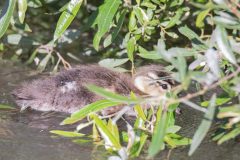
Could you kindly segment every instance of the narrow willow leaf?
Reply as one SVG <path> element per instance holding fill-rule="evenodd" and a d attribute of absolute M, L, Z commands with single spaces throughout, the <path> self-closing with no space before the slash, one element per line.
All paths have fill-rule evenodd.
<path fill-rule="evenodd" d="M 176 33 L 172 32 L 166 32 L 167 35 L 175 39 L 179 38 L 179 37 Z"/>
<path fill-rule="evenodd" d="M 226 112 L 231 112 L 235 114 L 240 114 L 240 106 L 238 105 L 232 105 L 234 106 L 230 106 L 221 108 L 220 107 L 219 114 Z M 218 118 L 225 118 L 223 117 L 219 117 L 218 115 Z"/>
<path fill-rule="evenodd" d="M 139 143 L 140 143 L 136 151 L 132 156 L 137 157 L 139 156 L 147 140 L 148 137 L 149 136 L 143 133 L 142 134 L 140 137 L 140 139 Z"/>
<path fill-rule="evenodd" d="M 196 48 L 201 50 L 205 50 L 209 48 L 208 47 L 195 32 L 188 27 L 186 26 L 182 27 L 181 27 L 178 29 L 180 33 L 187 37 L 190 41 L 191 40 L 192 43 L 195 49 Z"/>
<path fill-rule="evenodd" d="M 28 6 L 34 8 L 38 8 L 43 6 L 43 5 L 41 1 L 42 0 L 28 0 Z"/>
<path fill-rule="evenodd" d="M 142 47 L 140 45 L 139 47 L 139 51 L 140 53 L 138 55 L 143 58 L 148 59 L 162 59 L 162 56 L 155 51 L 148 51 Z"/>
<path fill-rule="evenodd" d="M 106 58 L 108 59 L 104 59 L 99 62 L 99 65 L 102 66 L 106 67 L 107 68 L 114 68 L 126 63 L 129 59 L 127 58 L 118 59 Z"/>
<path fill-rule="evenodd" d="M 215 76 L 219 78 L 221 75 L 219 63 L 219 56 L 216 54 L 218 54 L 217 51 L 211 48 L 210 50 L 209 48 L 205 54 L 205 58 L 206 56 L 207 63 L 210 69 Z"/>
<path fill-rule="evenodd" d="M 100 100 L 98 101 L 97 101 L 88 105 L 87 105 L 79 110 L 79 111 L 73 113 L 70 117 L 66 118 L 62 123 L 61 121 L 61 125 L 68 124 L 72 124 L 77 122 L 81 120 L 87 116 L 88 116 L 88 114 L 92 113 L 97 112 L 105 108 L 118 105 L 121 103 L 117 102 L 113 102 L 108 100 Z"/>
<path fill-rule="evenodd" d="M 98 131 L 95 123 L 93 123 L 92 133 L 92 137 L 94 141 L 99 141 L 100 139 L 100 133 Z"/>
<path fill-rule="evenodd" d="M 122 27 L 123 23 L 124 22 L 127 11 L 125 9 L 121 14 L 119 19 L 117 23 L 115 28 L 113 30 L 109 36 L 108 34 L 108 36 L 104 41 L 104 47 L 106 47 L 113 43 Z"/>
<path fill-rule="evenodd" d="M 70 138 L 75 137 L 82 137 L 86 135 L 81 133 L 68 131 L 56 130 L 52 130 L 49 132 L 55 134 L 65 137 L 72 137 Z"/>
<path fill-rule="evenodd" d="M 183 82 L 186 77 L 187 68 L 187 64 L 186 60 L 182 55 L 178 55 L 177 60 L 177 64 L 176 68 L 178 69 L 181 82 Z"/>
<path fill-rule="evenodd" d="M 193 137 L 192 143 L 189 150 L 188 155 L 191 156 L 195 151 L 201 143 L 210 128 L 211 125 L 214 117 L 215 110 L 216 94 L 214 94 L 211 99 L 210 102 L 208 109 L 203 118 L 201 123 L 198 128 Z"/>
<path fill-rule="evenodd" d="M 173 140 L 169 135 L 165 135 L 164 140 L 171 148 L 176 148 L 177 146 Z"/>
<path fill-rule="evenodd" d="M 240 127 L 236 128 L 231 131 L 223 136 L 219 139 L 218 144 L 221 144 L 230 139 L 237 137 L 239 134 L 240 136 Z"/>
<path fill-rule="evenodd" d="M 228 39 L 227 33 L 226 31 L 222 26 L 218 25 L 216 28 L 216 41 L 218 46 L 225 58 L 231 62 L 231 63 L 236 64 L 236 59 L 231 49 Z"/>
<path fill-rule="evenodd" d="M 23 23 L 25 18 L 25 14 L 27 9 L 27 0 L 18 0 L 18 14 L 20 23 Z"/>
<path fill-rule="evenodd" d="M 41 44 L 35 41 L 29 37 L 24 36 L 20 34 L 9 34 L 11 35 L 7 35 L 6 40 L 7 43 L 14 45 L 18 45 L 29 46 L 35 45 L 39 45 Z"/>
<path fill-rule="evenodd" d="M 137 116 L 141 118 L 145 121 L 147 120 L 146 116 L 141 106 L 139 105 L 135 105 L 137 106 L 134 106 L 135 111 L 137 114 Z"/>
<path fill-rule="evenodd" d="M 181 7 L 180 10 L 179 8 L 176 12 L 176 15 L 170 19 L 170 20 L 166 27 L 165 26 L 166 29 L 169 28 L 173 27 L 180 19 L 183 13 L 183 11 Z"/>
<path fill-rule="evenodd" d="M 185 27 L 181 27 L 178 29 L 180 33 L 187 37 L 188 39 L 193 40 L 191 39 L 196 39 L 201 40 L 199 36 L 187 26 L 183 26 Z"/>
<path fill-rule="evenodd" d="M 205 10 L 200 12 L 197 17 L 196 22 L 196 26 L 200 28 L 204 27 L 204 22 L 203 22 L 205 18 L 211 10 L 210 8 Z"/>
<path fill-rule="evenodd" d="M 181 128 L 182 127 L 175 125 L 171 125 L 173 126 L 169 126 L 167 129 L 166 133 L 177 133 Z"/>
<path fill-rule="evenodd" d="M 134 37 L 130 38 L 130 39 L 127 44 L 127 51 L 128 57 L 131 62 L 133 62 L 134 53 L 136 42 L 135 37 Z"/>
<path fill-rule="evenodd" d="M 16 0 L 9 0 L 5 3 L 4 7 L 0 13 L 0 39 L 3 36 L 6 31 L 8 27 L 13 13 L 15 6 Z"/>
<path fill-rule="evenodd" d="M 190 138 L 182 137 L 181 136 L 175 139 L 173 137 L 172 140 L 176 146 L 182 146 L 189 145 L 193 142 L 192 141 Z M 171 136 L 172 138 L 172 133 Z"/>
<path fill-rule="evenodd" d="M 105 146 L 106 148 L 110 147 L 114 147 L 111 149 L 118 150 L 121 148 L 121 144 L 119 142 L 116 138 L 111 132 L 108 128 L 106 124 L 100 119 L 99 119 L 97 115 L 92 115 L 92 119 L 93 118 L 95 123 L 99 130 L 105 142 Z"/>
<path fill-rule="evenodd" d="M 133 10 L 130 14 L 130 16 L 128 26 L 129 31 L 131 32 L 135 29 L 136 25 L 137 24 L 135 14 Z"/>
<path fill-rule="evenodd" d="M 217 98 L 216 101 L 216 105 L 218 105 L 219 106 L 224 104 L 231 100 L 231 98 Z M 201 106 L 206 107 L 209 105 L 209 101 L 205 101 L 201 103 Z"/>
<path fill-rule="evenodd" d="M 65 31 L 69 26 L 75 17 L 78 12 L 83 0 L 71 0 L 69 4 L 68 2 L 67 8 L 61 15 L 57 23 L 57 24 L 54 34 L 54 41 L 56 41 Z"/>
<path fill-rule="evenodd" d="M 50 53 L 46 53 L 48 54 L 44 57 L 44 60 L 43 58 L 39 64 L 37 69 L 42 72 L 46 67 L 48 62 L 49 62 L 50 59 L 52 55 Z"/>
<path fill-rule="evenodd" d="M 15 109 L 15 108 L 5 104 L 0 104 L 0 109 Z"/>
<path fill-rule="evenodd" d="M 111 92 L 108 91 L 103 88 L 93 85 L 87 85 L 87 88 L 91 91 L 103 97 L 113 101 L 116 102 L 124 103 L 124 104 L 128 103 L 129 104 L 134 103 L 138 103 L 142 101 L 139 99 L 131 98 L 127 97 Z"/>
<path fill-rule="evenodd" d="M 164 142 L 164 138 L 166 133 L 168 122 L 168 115 L 166 111 L 163 111 L 161 116 L 160 120 L 155 123 L 157 123 L 154 132 L 151 142 L 151 143 L 148 150 L 148 155 L 149 157 L 153 157 L 163 148 Z"/>
<path fill-rule="evenodd" d="M 99 7 L 99 12 L 96 20 L 97 22 L 98 30 L 94 37 L 93 41 L 93 45 L 96 50 L 100 49 L 99 48 L 100 41 L 102 37 L 110 28 L 114 17 L 117 11 L 120 4 L 121 4 L 121 0 L 105 0 L 103 4 Z"/>
<path fill-rule="evenodd" d="M 142 25 L 143 25 L 149 22 L 149 19 L 143 9 L 139 7 L 134 7 L 133 9 L 135 10 L 133 10 L 135 15 L 136 15 L 137 18 L 139 23 Z"/>
<path fill-rule="evenodd" d="M 109 118 L 108 125 L 107 126 L 110 131 L 116 139 L 120 145 L 120 139 L 118 127 L 116 123 L 112 123 L 114 122 L 110 119 Z"/>

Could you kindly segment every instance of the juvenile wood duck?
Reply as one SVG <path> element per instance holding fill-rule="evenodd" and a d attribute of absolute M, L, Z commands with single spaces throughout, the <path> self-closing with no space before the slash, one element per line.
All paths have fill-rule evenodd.
<path fill-rule="evenodd" d="M 29 82 L 25 82 L 15 89 L 12 94 L 15 98 L 15 103 L 23 109 L 30 107 L 32 109 L 42 111 L 56 111 L 61 112 L 72 113 L 78 110 L 86 105 L 103 98 L 89 91 L 85 86 L 87 84 L 93 84 L 122 95 L 128 95 L 132 91 L 138 95 L 157 96 L 170 89 L 173 84 L 173 81 L 169 79 L 165 80 L 161 80 L 158 78 L 169 76 L 169 73 L 165 71 L 163 67 L 159 65 L 149 65 L 141 67 L 137 70 L 135 75 L 132 78 L 129 74 L 123 73 L 119 73 L 97 65 L 81 65 L 74 68 L 67 70 L 62 71 L 56 75 L 44 78 L 37 79 Z M 104 114 L 109 114 L 118 111 L 119 107 L 114 107 Z"/>

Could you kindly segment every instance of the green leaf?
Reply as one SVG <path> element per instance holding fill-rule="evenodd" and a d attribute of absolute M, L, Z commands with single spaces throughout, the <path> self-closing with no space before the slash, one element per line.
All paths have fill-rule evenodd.
<path fill-rule="evenodd" d="M 24 36 L 20 34 L 9 34 L 11 35 L 7 35 L 6 39 L 7 43 L 14 45 L 18 45 L 29 46 L 35 45 L 39 45 L 41 44 L 35 41 L 29 37 Z"/>
<path fill-rule="evenodd" d="M 191 139 L 184 137 L 180 136 L 175 139 L 173 136 L 175 134 L 171 134 L 170 137 L 172 137 L 172 139 L 173 143 L 177 146 L 182 146 L 191 144 L 192 140 L 191 142 Z"/>
<path fill-rule="evenodd" d="M 240 135 L 240 127 L 239 127 L 237 128 L 236 128 L 231 131 L 223 136 L 219 139 L 218 144 L 221 144 L 226 141 L 230 139 L 234 138 L 239 135 Z"/>
<path fill-rule="evenodd" d="M 157 123 L 154 132 L 151 142 L 151 143 L 148 150 L 148 155 L 149 157 L 153 157 L 163 148 L 164 142 L 164 138 L 167 130 L 168 120 L 168 115 L 166 111 L 163 111 L 159 121 L 155 122 Z"/>
<path fill-rule="evenodd" d="M 219 57 L 217 51 L 211 48 L 210 49 L 209 48 L 205 54 L 206 60 L 209 67 L 212 72 L 215 76 L 219 78 L 221 76 L 221 72 L 219 64 Z"/>
<path fill-rule="evenodd" d="M 3 36 L 6 31 L 8 27 L 13 13 L 15 6 L 16 0 L 10 0 L 6 1 L 6 2 L 3 9 L 0 13 L 0 39 Z"/>
<path fill-rule="evenodd" d="M 134 57 L 134 53 L 136 42 L 135 37 L 131 37 L 127 44 L 127 51 L 128 57 L 131 62 L 133 62 Z"/>
<path fill-rule="evenodd" d="M 137 116 L 141 118 L 145 121 L 147 120 L 146 116 L 141 106 L 140 105 L 136 105 L 135 104 L 134 109 L 137 114 Z"/>
<path fill-rule="evenodd" d="M 49 132 L 55 134 L 65 137 L 72 137 L 70 138 L 75 137 L 82 137 L 86 135 L 81 133 L 68 131 L 56 130 L 52 130 Z"/>
<path fill-rule="evenodd" d="M 186 26 L 182 27 L 181 27 L 178 29 L 180 33 L 187 37 L 190 41 L 191 39 L 192 45 L 193 43 L 194 48 L 201 50 L 205 50 L 208 49 L 208 44 L 207 46 L 196 33 L 188 27 Z"/>
<path fill-rule="evenodd" d="M 167 129 L 166 133 L 177 133 L 181 128 L 182 127 L 175 125 L 171 125 L 173 126 L 169 126 Z"/>
<path fill-rule="evenodd" d="M 27 9 L 27 0 L 18 0 L 18 14 L 20 23 L 23 23 L 25 18 L 25 14 Z"/>
<path fill-rule="evenodd" d="M 121 29 L 122 26 L 127 12 L 125 9 L 121 14 L 119 19 L 117 23 L 115 28 L 114 29 L 111 33 L 111 34 L 107 36 L 107 37 L 104 41 L 104 45 L 103 43 L 104 47 L 105 47 L 109 46 L 116 38 Z"/>
<path fill-rule="evenodd" d="M 98 30 L 94 37 L 93 44 L 94 47 L 97 51 L 99 48 L 100 41 L 102 37 L 110 28 L 114 17 L 117 11 L 120 4 L 121 4 L 121 0 L 105 0 L 103 4 L 99 7 L 99 13 L 96 20 L 97 22 Z"/>
<path fill-rule="evenodd" d="M 134 7 L 133 10 L 138 20 L 138 22 L 142 25 L 146 25 L 149 21 L 149 17 L 148 19 L 147 15 L 143 9 L 139 7 Z"/>
<path fill-rule="evenodd" d="M 121 145 L 117 139 L 108 128 L 106 124 L 100 119 L 99 119 L 97 115 L 92 115 L 92 119 L 93 118 L 95 123 L 99 130 L 102 136 L 105 141 L 105 146 L 106 148 L 110 146 L 115 148 L 112 149 L 116 150 L 114 149 L 119 150 L 121 147 Z"/>
<path fill-rule="evenodd" d="M 15 109 L 15 108 L 5 104 L 0 104 L 0 109 Z"/>
<path fill-rule="evenodd" d="M 182 55 L 178 55 L 177 60 L 173 62 L 176 62 L 172 64 L 175 65 L 179 72 L 179 74 L 181 82 L 183 82 L 186 77 L 187 68 L 187 64 L 186 60 Z"/>
<path fill-rule="evenodd" d="M 131 32 L 135 29 L 137 21 L 136 23 L 136 19 L 134 11 L 133 10 L 130 14 L 130 16 L 128 26 L 129 31 Z"/>
<path fill-rule="evenodd" d="M 191 156 L 195 151 L 201 143 L 210 128 L 211 125 L 214 117 L 215 110 L 216 94 L 214 94 L 211 99 L 210 102 L 208 109 L 203 118 L 201 123 L 198 128 L 193 137 L 192 143 L 189 150 L 188 155 Z"/>
<path fill-rule="evenodd" d="M 43 6 L 43 5 L 41 1 L 42 0 L 28 0 L 28 6 L 34 8 L 38 8 Z"/>
<path fill-rule="evenodd" d="M 120 145 L 120 139 L 118 127 L 116 123 L 112 123 L 114 122 L 110 119 L 109 118 L 108 125 L 107 126 L 110 131 L 118 142 Z"/>
<path fill-rule="evenodd" d="M 89 113 L 92 113 L 97 112 L 108 107 L 115 106 L 121 104 L 118 102 L 114 102 L 107 100 L 100 100 L 85 106 L 78 111 L 72 114 L 71 115 L 71 116 L 67 118 L 62 122 L 61 121 L 61 125 L 68 124 L 72 124 L 77 122 L 81 120 L 87 116 L 88 116 Z"/>
<path fill-rule="evenodd" d="M 48 53 L 47 54 L 47 55 L 43 58 L 39 64 L 37 69 L 41 72 L 46 68 L 47 64 L 50 59 L 52 55 Z"/>
<path fill-rule="evenodd" d="M 226 30 L 222 26 L 218 25 L 216 28 L 216 40 L 218 47 L 221 51 L 225 58 L 231 62 L 231 63 L 236 64 L 237 64 L 236 59 L 232 51 L 228 40 L 228 36 Z"/>
<path fill-rule="evenodd" d="M 54 34 L 54 41 L 56 41 L 60 36 L 61 38 L 61 36 L 69 26 L 75 17 L 78 12 L 83 0 L 71 0 L 69 4 L 68 2 L 67 8 L 61 15 L 57 23 L 57 24 Z"/>
<path fill-rule="evenodd" d="M 139 145 L 138 145 L 137 149 L 134 153 L 130 154 L 134 157 L 138 157 L 140 154 L 143 148 L 145 143 L 146 143 L 148 137 L 149 136 L 143 133 L 142 134 L 140 137 Z"/>
<path fill-rule="evenodd" d="M 91 91 L 103 97 L 115 102 L 118 102 L 126 104 L 126 103 L 129 104 L 133 104 L 131 103 L 135 104 L 141 102 L 141 99 L 138 99 L 127 97 L 114 93 L 108 91 L 103 88 L 93 85 L 87 85 L 87 88 Z"/>
<path fill-rule="evenodd" d="M 173 27 L 180 19 L 183 13 L 183 11 L 181 7 L 180 10 L 179 8 L 176 12 L 176 15 L 175 16 L 171 18 L 169 22 L 165 28 L 167 29 Z"/>
<path fill-rule="evenodd" d="M 142 47 L 140 45 L 138 48 L 140 53 L 138 55 L 143 58 L 148 59 L 162 59 L 162 57 L 159 53 L 158 55 L 158 52 L 154 51 L 148 51 Z"/>
<path fill-rule="evenodd" d="M 210 8 L 205 10 L 200 12 L 197 17 L 196 22 L 196 26 L 200 28 L 204 27 L 204 22 L 203 22 L 205 18 L 211 10 Z"/>
<path fill-rule="evenodd" d="M 216 104 L 217 106 L 222 105 L 226 103 L 232 99 L 230 98 L 217 98 L 216 100 Z M 209 101 L 205 101 L 201 103 L 201 106 L 206 107 L 209 105 Z"/>
<path fill-rule="evenodd" d="M 104 59 L 99 62 L 99 65 L 103 66 L 107 68 L 114 68 L 119 66 L 125 63 L 129 60 L 128 58 L 116 59 L 110 58 L 106 58 L 108 59 Z"/>

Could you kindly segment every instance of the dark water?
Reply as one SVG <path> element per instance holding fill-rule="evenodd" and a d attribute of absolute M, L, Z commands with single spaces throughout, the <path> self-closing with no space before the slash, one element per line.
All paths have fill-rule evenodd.
<path fill-rule="evenodd" d="M 63 129 L 73 130 L 74 126 L 63 127 L 58 125 L 66 116 L 66 115 L 58 113 L 45 113 L 29 111 L 20 114 L 19 110 L 15 110 L 11 111 L 0 111 L 0 160 L 88 160 L 93 159 L 100 160 L 108 159 L 104 149 L 100 147 L 93 146 L 91 142 L 78 144 L 72 143 L 70 139 L 55 137 L 49 133 L 50 130 L 57 129 Z M 181 147 L 170 152 L 166 150 L 160 153 L 156 159 L 157 160 L 164 160 L 168 158 L 172 160 L 187 160 L 185 159 L 194 160 L 236 160 L 240 159 L 240 143 L 233 140 L 227 142 L 220 146 L 215 143 L 210 141 L 210 133 L 192 157 L 187 157 L 187 154 L 189 147 Z M 20 82 L 29 79 L 37 74 L 37 73 L 23 66 L 14 64 L 8 61 L 0 61 L 0 104 L 8 104 L 14 106 L 10 96 L 10 91 Z M 182 106 L 182 114 L 177 116 L 177 121 L 178 125 L 182 126 L 181 133 L 186 136 L 192 137 L 200 122 L 202 115 L 195 111 L 185 106 Z M 90 131 L 86 130 L 83 132 L 87 133 Z M 137 158 L 141 160 L 145 158 Z"/>

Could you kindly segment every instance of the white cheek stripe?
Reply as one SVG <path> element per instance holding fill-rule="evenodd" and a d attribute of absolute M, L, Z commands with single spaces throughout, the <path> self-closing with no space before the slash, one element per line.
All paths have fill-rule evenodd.
<path fill-rule="evenodd" d="M 144 92 L 145 90 L 144 85 L 145 87 L 144 78 L 143 76 L 139 76 L 135 78 L 134 83 L 134 84 L 139 90 Z"/>

